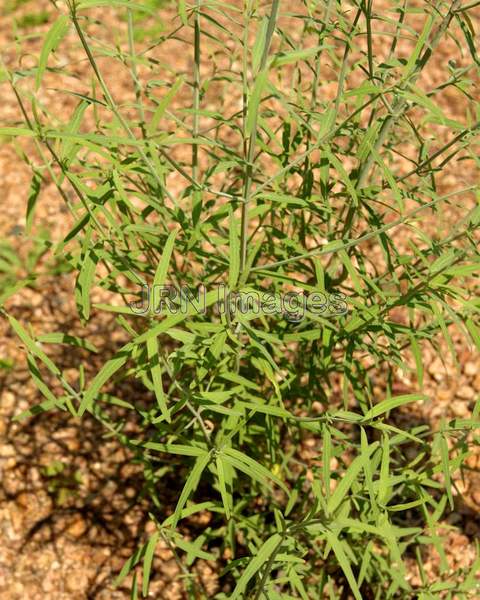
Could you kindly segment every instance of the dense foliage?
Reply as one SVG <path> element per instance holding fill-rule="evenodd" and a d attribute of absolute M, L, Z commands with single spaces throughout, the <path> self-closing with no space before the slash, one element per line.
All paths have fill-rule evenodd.
<path fill-rule="evenodd" d="M 214 598 L 284 599 L 289 598 L 466 598 L 478 595 L 477 562 L 469 572 L 450 572 L 437 528 L 458 497 L 455 479 L 476 439 L 480 403 L 470 407 L 471 417 L 433 424 L 415 418 L 417 403 L 432 401 L 423 394 L 424 350 L 457 353 L 454 334 L 480 349 L 478 285 L 478 188 L 479 66 L 472 13 L 477 3 L 334 0 L 266 3 L 178 2 L 178 16 L 138 35 L 135 30 L 157 14 L 157 4 L 119 0 L 57 0 L 58 18 L 48 29 L 36 67 L 9 69 L 6 76 L 18 99 L 23 121 L 3 128 L 0 134 L 25 139 L 33 172 L 26 224 L 34 225 L 36 199 L 46 181 L 54 181 L 72 216 L 72 231 L 49 248 L 52 256 L 64 255 L 76 276 L 75 297 L 81 322 L 101 318 L 102 311 L 114 312 L 123 344 L 92 379 L 79 367 L 79 389 L 75 389 L 48 356 L 48 342 L 85 344 L 62 334 L 39 337 L 9 314 L 5 315 L 29 352 L 29 367 L 45 401 L 30 412 L 65 409 L 78 417 L 91 412 L 144 466 L 145 484 L 157 530 L 124 566 L 120 581 L 133 570 L 143 593 L 147 596 L 156 543 L 166 539 L 182 565 L 188 598 L 206 598 L 192 566 L 198 558 L 218 562 L 221 589 Z M 131 300 L 140 301 L 145 287 L 168 285 L 206 290 L 206 311 L 174 294 L 143 312 Z M 61 46 L 79 46 L 89 66 L 82 95 L 69 89 L 70 66 L 55 59 Z M 218 285 L 238 294 L 270 293 L 270 311 L 259 311 L 255 301 L 241 308 L 229 302 L 219 311 Z M 71 115 L 54 114 L 41 99 L 47 84 L 78 102 Z M 473 177 L 460 189 L 447 186 L 443 174 L 467 160 Z M 423 551 L 433 547 L 439 554 L 439 577 L 430 581 L 422 569 Z M 130 74 L 131 94 L 119 101 L 112 89 L 114 71 Z M 429 72 L 444 44 L 453 50 L 439 82 Z M 207 510 L 212 517 L 195 540 L 185 520 Z M 137 397 L 118 397 L 118 382 L 125 379 L 139 381 Z M 405 394 L 394 391 L 400 373 L 409 373 L 418 385 Z M 105 28 L 115 9 L 122 16 L 124 39 Z M 460 121 L 447 110 L 452 98 L 466 108 Z M 417 561 L 422 583 L 413 587 L 406 574 Z M 48 371 L 63 388 L 61 396 L 46 384 Z M 173 508 L 163 490 L 177 482 Z M 275 303 L 292 291 L 287 309 Z M 91 303 L 92 291 L 104 301 Z M 302 452 L 307 441 L 313 455 Z M 411 419 L 395 420 L 411 411 Z"/>

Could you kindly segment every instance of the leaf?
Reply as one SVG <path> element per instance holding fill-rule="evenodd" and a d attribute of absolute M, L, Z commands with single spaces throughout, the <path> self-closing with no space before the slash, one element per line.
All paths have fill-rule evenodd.
<path fill-rule="evenodd" d="M 154 278 L 153 287 L 164 285 L 166 278 L 173 249 L 178 230 L 173 230 L 169 235 L 163 249 L 161 260 L 158 263 Z"/>
<path fill-rule="evenodd" d="M 136 345 L 144 343 L 149 337 L 157 337 L 162 333 L 168 333 L 169 330 L 185 320 L 190 316 L 195 314 L 198 312 L 195 307 L 189 305 L 186 311 L 179 314 L 171 315 L 166 318 L 160 323 L 136 338 L 133 343 Z M 215 303 L 218 299 L 218 290 L 213 290 L 206 293 L 205 303 L 205 307 L 208 307 Z"/>
<path fill-rule="evenodd" d="M 33 137 L 37 134 L 30 129 L 26 128 L 12 127 L 0 127 L 0 136 L 8 136 L 17 137 L 24 136 L 29 137 Z"/>
<path fill-rule="evenodd" d="M 358 206 L 359 202 L 357 192 L 351 179 L 345 168 L 342 163 L 333 152 L 326 148 L 325 150 L 326 156 L 332 165 L 336 170 L 341 180 L 353 201 L 353 206 Z"/>
<path fill-rule="evenodd" d="M 250 137 L 252 135 L 259 109 L 262 93 L 267 83 L 268 77 L 268 69 L 264 69 L 259 72 L 255 80 L 254 86 L 249 99 L 247 113 L 245 128 L 245 133 L 246 137 Z"/>
<path fill-rule="evenodd" d="M 230 520 L 232 504 L 232 499 L 231 495 L 227 489 L 226 479 L 225 472 L 225 467 L 228 469 L 230 466 L 223 463 L 221 455 L 217 455 L 216 459 L 216 463 L 218 478 L 219 487 L 225 512 L 226 518 Z"/>
<path fill-rule="evenodd" d="M 43 382 L 34 357 L 30 354 L 27 359 L 30 374 L 35 384 L 46 400 L 23 411 L 19 414 L 13 417 L 13 421 L 20 421 L 28 417 L 56 408 L 62 410 L 66 409 L 61 399 L 57 399 L 45 383 Z"/>
<path fill-rule="evenodd" d="M 264 46 L 266 37 L 268 23 L 268 19 L 265 15 L 259 25 L 255 40 L 252 49 L 252 69 L 253 73 L 257 73 L 257 71 L 260 65 Z"/>
<path fill-rule="evenodd" d="M 428 400 L 428 397 L 422 394 L 408 394 L 406 395 L 402 395 L 387 399 L 376 405 L 365 414 L 362 421 L 368 421 L 377 417 L 395 408 L 412 402 Z"/>
<path fill-rule="evenodd" d="M 247 388 L 257 391 L 260 389 L 257 384 L 242 376 L 235 373 L 226 372 L 219 374 L 221 378 L 232 382 Z"/>
<path fill-rule="evenodd" d="M 42 343 L 62 344 L 67 345 L 74 346 L 86 349 L 94 353 L 98 352 L 97 348 L 90 342 L 79 337 L 59 332 L 55 333 L 43 334 L 37 337 L 38 341 Z"/>
<path fill-rule="evenodd" d="M 182 511 L 185 506 L 188 499 L 193 491 L 197 488 L 201 475 L 210 461 L 211 457 L 211 452 L 204 452 L 203 456 L 199 456 L 196 461 L 195 464 L 190 473 L 183 488 L 175 509 L 172 522 L 172 528 L 176 528 L 179 519 L 180 519 Z"/>
<path fill-rule="evenodd" d="M 473 321 L 473 320 L 469 318 L 465 320 L 465 324 L 476 347 L 480 352 L 480 331 Z"/>
<path fill-rule="evenodd" d="M 183 25 L 186 26 L 188 25 L 188 21 L 186 9 L 186 4 L 185 0 L 179 0 L 178 5 L 178 7 L 180 19 Z"/>
<path fill-rule="evenodd" d="M 257 553 L 251 560 L 238 581 L 236 586 L 229 600 L 235 600 L 241 596 L 245 591 L 248 583 L 258 572 L 264 564 L 271 556 L 274 551 L 278 548 L 282 541 L 282 536 L 278 533 L 276 533 L 266 540 Z"/>
<path fill-rule="evenodd" d="M 205 510 L 215 512 L 215 511 L 219 512 L 218 506 L 212 502 L 204 502 L 197 504 L 188 506 L 181 511 L 181 518 L 186 518 L 194 514 L 196 514 Z M 170 527 L 174 520 L 174 514 L 171 514 L 163 523 L 163 527 Z"/>
<path fill-rule="evenodd" d="M 366 448 L 363 453 L 355 458 L 346 471 L 330 498 L 327 505 L 328 512 L 331 514 L 336 510 L 347 496 L 349 490 L 361 471 L 364 467 L 364 462 L 369 459 L 374 450 L 379 446 L 377 441 Z"/>
<path fill-rule="evenodd" d="M 264 198 L 273 202 L 289 206 L 308 207 L 308 202 L 301 198 L 296 197 L 291 195 L 270 192 L 266 193 L 262 193 L 258 194 L 258 198 Z"/>
<path fill-rule="evenodd" d="M 226 456 L 227 460 L 231 461 L 232 465 L 247 474 L 254 479 L 266 485 L 266 480 L 270 479 L 288 494 L 288 489 L 282 481 L 267 469 L 255 460 L 243 453 L 233 448 L 227 448 L 222 451 Z"/>
<path fill-rule="evenodd" d="M 178 91 L 183 85 L 185 81 L 184 77 L 180 75 L 170 89 L 161 100 L 157 106 L 149 123 L 147 127 L 147 132 L 149 136 L 153 136 L 157 131 L 159 123 L 169 105 L 175 97 Z"/>
<path fill-rule="evenodd" d="M 32 338 L 28 334 L 21 324 L 11 315 L 6 315 L 12 328 L 25 345 L 28 350 L 42 362 L 43 362 L 50 372 L 56 376 L 60 376 L 61 372 L 58 368 Z"/>
<path fill-rule="evenodd" d="M 155 396 L 159 407 L 163 417 L 170 423 L 171 420 L 167 405 L 163 388 L 162 375 L 162 371 L 160 366 L 158 348 L 158 340 L 155 336 L 147 339 L 146 344 L 150 370 L 153 383 Z"/>
<path fill-rule="evenodd" d="M 235 211 L 230 208 L 229 215 L 230 216 L 229 223 L 229 262 L 228 285 L 229 291 L 234 290 L 237 283 L 240 271 L 240 246 L 238 222 L 237 218 L 235 216 Z"/>
<path fill-rule="evenodd" d="M 204 551 L 196 545 L 199 542 L 201 542 L 201 538 L 197 538 L 197 540 L 193 543 L 181 538 L 179 536 L 175 538 L 175 545 L 186 552 L 188 554 L 187 563 L 193 559 L 198 558 L 210 561 L 215 560 L 216 556 L 210 553 Z"/>
<path fill-rule="evenodd" d="M 388 435 L 384 433 L 382 443 L 382 457 L 378 488 L 378 501 L 380 505 L 386 505 L 390 498 L 389 474 L 390 464 L 390 439 Z"/>
<path fill-rule="evenodd" d="M 205 449 L 199 448 L 194 446 L 190 446 L 178 444 L 165 444 L 154 442 L 147 442 L 142 445 L 142 447 L 160 452 L 168 453 L 177 454 L 185 456 L 203 456 L 205 453 Z"/>
<path fill-rule="evenodd" d="M 229 399 L 235 392 L 232 390 L 228 391 L 220 391 L 200 392 L 199 396 L 204 399 L 214 403 L 222 403 Z"/>
<path fill-rule="evenodd" d="M 133 554 L 124 564 L 119 574 L 114 582 L 114 586 L 118 587 L 136 565 L 142 558 L 144 556 L 147 545 L 147 543 L 145 543 L 136 550 Z"/>
<path fill-rule="evenodd" d="M 363 291 L 360 279 L 356 269 L 346 251 L 343 249 L 338 252 L 338 255 L 342 263 L 345 267 L 352 281 L 353 286 L 359 297 L 363 297 Z"/>
<path fill-rule="evenodd" d="M 362 596 L 359 589 L 354 575 L 347 557 L 343 548 L 343 542 L 336 537 L 331 531 L 327 531 L 326 536 L 328 541 L 349 584 L 351 590 L 356 600 L 362 600 Z"/>
<path fill-rule="evenodd" d="M 404 69 L 404 79 L 408 79 L 409 76 L 416 70 L 417 66 L 417 62 L 423 49 L 429 35 L 433 27 L 435 20 L 434 16 L 430 15 L 426 21 L 424 28 L 417 40 L 416 46 L 410 55 L 407 63 Z"/>
<path fill-rule="evenodd" d="M 421 352 L 418 342 L 413 332 L 409 337 L 411 345 L 411 349 L 415 360 L 417 375 L 417 379 L 419 387 L 422 388 L 423 386 L 423 382 L 424 370 Z"/>
<path fill-rule="evenodd" d="M 87 251 L 83 259 L 77 279 L 76 284 L 76 291 L 77 305 L 79 312 L 81 318 L 86 321 L 90 318 L 90 310 L 91 306 L 90 299 L 90 292 L 93 285 L 98 258 L 93 248 L 87 249 Z"/>
<path fill-rule="evenodd" d="M 66 128 L 66 133 L 78 134 L 84 114 L 90 103 L 88 100 L 82 100 L 77 106 Z M 61 158 L 69 164 L 75 155 L 76 149 L 80 149 L 80 145 L 75 143 L 73 139 L 68 139 L 63 142 L 61 152 Z"/>
<path fill-rule="evenodd" d="M 325 46 L 317 46 L 312 48 L 302 49 L 296 50 L 285 53 L 280 53 L 274 56 L 272 63 L 272 67 L 277 67 L 302 61 L 316 56 Z"/>
<path fill-rule="evenodd" d="M 41 188 L 42 176 L 35 170 L 31 181 L 29 195 L 27 201 L 26 222 L 26 226 L 25 231 L 27 235 L 30 234 L 31 230 L 35 207 Z"/>
<path fill-rule="evenodd" d="M 331 481 L 330 465 L 333 452 L 333 447 L 330 428 L 325 424 L 322 431 L 323 435 L 322 452 L 322 475 L 325 494 L 326 499 L 328 503 L 330 495 L 330 479 Z"/>
<path fill-rule="evenodd" d="M 69 27 L 69 18 L 65 15 L 60 15 L 48 32 L 45 38 L 40 55 L 36 78 L 36 90 L 39 89 L 45 71 L 47 67 L 48 59 L 50 54 L 55 51 L 61 41 L 68 31 Z"/>
<path fill-rule="evenodd" d="M 378 508 L 375 495 L 373 484 L 373 475 L 374 477 L 372 461 L 367 458 L 363 462 L 363 468 L 367 487 L 369 494 L 371 505 L 372 514 L 374 518 L 378 518 Z M 367 435 L 364 428 L 362 427 L 360 428 L 361 438 L 361 452 L 363 456 L 368 455 L 368 440 Z"/>
<path fill-rule="evenodd" d="M 0 294 L 0 307 L 12 296 L 25 287 L 29 286 L 35 281 L 36 277 L 35 275 L 31 275 L 26 278 L 18 280 L 12 285 L 2 282 L 2 291 Z"/>
<path fill-rule="evenodd" d="M 99 393 L 104 384 L 124 365 L 130 356 L 133 345 L 131 344 L 125 344 L 115 356 L 106 363 L 104 365 L 94 378 L 88 389 L 84 394 L 83 398 L 78 410 L 78 416 L 82 416 L 87 409 L 91 410 L 93 402 Z"/>
<path fill-rule="evenodd" d="M 281 418 L 286 419 L 292 418 L 292 415 L 284 409 L 277 406 L 273 406 L 261 403 L 245 402 L 241 401 L 240 405 L 255 412 L 263 413 L 264 414 Z"/>
<path fill-rule="evenodd" d="M 443 473 L 445 478 L 445 486 L 450 507 L 453 512 L 454 509 L 454 502 L 452 492 L 452 484 L 450 470 L 450 465 L 449 452 L 447 440 L 445 433 L 441 432 L 437 435 L 439 436 L 439 441 Z"/>
<path fill-rule="evenodd" d="M 132 580 L 131 599 L 132 600 L 138 600 L 138 589 L 137 576 L 137 572 L 134 572 Z"/>
<path fill-rule="evenodd" d="M 143 598 L 148 596 L 151 569 L 153 560 L 154 553 L 160 534 L 158 531 L 152 535 L 148 541 L 145 551 L 143 566 L 143 571 L 142 590 Z"/>
<path fill-rule="evenodd" d="M 137 3 L 133 2 L 130 0 L 84 0 L 76 6 L 77 10 L 99 7 L 112 7 L 127 8 L 130 10 L 135 11 L 145 12 L 152 16 L 156 15 L 154 12 L 148 5 L 144 5 Z"/>

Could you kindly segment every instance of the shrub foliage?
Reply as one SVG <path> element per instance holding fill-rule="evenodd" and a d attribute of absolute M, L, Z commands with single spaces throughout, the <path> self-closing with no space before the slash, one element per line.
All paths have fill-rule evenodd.
<path fill-rule="evenodd" d="M 24 138 L 33 175 L 27 206 L 27 227 L 35 223 L 36 200 L 46 181 L 54 183 L 72 216 L 71 232 L 51 245 L 52 256 L 64 254 L 76 276 L 75 299 L 82 323 L 101 318 L 104 311 L 116 313 L 116 335 L 125 341 L 95 375 L 85 378 L 82 364 L 76 388 L 49 357 L 48 342 L 86 344 L 69 335 L 37 336 L 7 312 L 6 316 L 28 352 L 31 372 L 44 400 L 22 418 L 39 411 L 60 410 L 98 418 L 144 468 L 146 492 L 157 529 L 124 565 L 119 581 L 134 572 L 132 597 L 147 595 L 158 541 L 168 542 L 181 566 L 188 598 L 207 598 L 195 570 L 196 560 L 214 561 L 221 577 L 216 599 L 345 598 L 468 598 L 478 593 L 478 561 L 467 571 L 450 571 L 439 528 L 461 494 L 456 483 L 475 438 L 480 403 L 470 407 L 468 418 L 428 423 L 419 407 L 436 401 L 423 393 L 424 357 L 449 352 L 458 367 L 458 343 L 480 348 L 478 285 L 478 89 L 479 61 L 475 43 L 475 2 L 338 1 L 224 3 L 213 0 L 167 5 L 160 24 L 158 3 L 123 0 L 65 0 L 45 34 L 36 67 L 10 66 L 4 73 L 18 100 L 22 118 L 1 128 L 1 135 Z M 255 302 L 240 310 L 231 304 L 219 311 L 218 285 L 240 294 L 297 292 L 293 313 L 258 311 Z M 183 309 L 178 295 L 153 305 L 144 314 L 130 301 L 141 300 L 144 287 L 167 285 L 206 289 L 207 310 Z M 64 46 L 82 52 L 84 94 L 71 89 L 72 66 L 57 57 Z M 43 91 L 53 87 L 76 105 L 70 115 L 54 114 L 42 100 Z M 439 554 L 438 576 L 432 581 L 421 567 L 426 551 Z M 200 535 L 188 529 L 189 516 L 208 511 L 211 519 Z M 176 475 L 175 505 L 165 502 L 166 475 Z M 136 396 L 122 396 L 122 380 L 137 381 Z M 401 374 L 417 384 L 398 394 Z M 130 85 L 119 98 L 115 73 Z M 449 182 L 458 164 L 466 175 Z M 117 12 L 118 32 L 106 26 Z M 420 584 L 406 575 L 417 567 Z M 302 303 L 316 293 L 316 306 Z"/>

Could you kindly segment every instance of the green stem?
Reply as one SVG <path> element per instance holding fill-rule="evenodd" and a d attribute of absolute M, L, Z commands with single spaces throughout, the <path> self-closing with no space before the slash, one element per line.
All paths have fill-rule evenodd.
<path fill-rule="evenodd" d="M 303 254 L 269 264 L 252 268 L 251 270 L 257 272 L 274 269 L 285 264 L 290 264 L 309 257 L 316 256 L 321 256 L 336 253 L 340 251 L 354 247 L 363 242 L 368 240 L 397 226 L 403 224 L 410 218 L 414 216 L 418 213 L 426 209 L 434 206 L 439 202 L 447 199 L 453 196 L 477 189 L 476 185 L 452 192 L 444 196 L 439 197 L 414 209 L 402 217 L 377 229 L 357 238 L 344 243 L 339 246 L 328 249 L 317 248 Z"/>
<path fill-rule="evenodd" d="M 195 5 L 194 34 L 194 76 L 193 99 L 193 107 L 194 111 L 193 118 L 193 137 L 195 141 L 192 145 L 192 179 L 196 181 L 197 177 L 198 161 L 198 144 L 196 143 L 199 133 L 199 117 L 200 95 L 200 57 L 201 53 L 200 48 L 200 0 L 196 0 Z"/>
<path fill-rule="evenodd" d="M 145 114 L 142 98 L 142 87 L 138 76 L 136 64 L 136 56 L 134 40 L 134 32 L 132 11 L 128 9 L 128 35 L 129 49 L 131 60 L 130 66 L 135 88 L 135 94 L 138 106 L 138 110 L 140 119 L 140 126 L 143 138 L 146 139 Z"/>
<path fill-rule="evenodd" d="M 125 119 L 121 114 L 112 96 L 100 71 L 79 23 L 75 12 L 71 12 L 71 16 L 75 29 L 89 61 L 102 90 L 106 102 L 129 138 L 135 140 L 136 138 Z M 138 145 L 138 151 L 141 157 L 147 166 L 150 172 L 162 190 L 177 208 L 178 205 L 175 199 L 166 187 L 164 183 L 156 171 L 154 166 L 142 148 Z M 172 160 L 168 158 L 163 150 L 158 150 L 171 164 Z"/>
<path fill-rule="evenodd" d="M 390 113 L 383 121 L 378 137 L 374 145 L 374 152 L 369 153 L 366 160 L 360 167 L 356 186 L 358 190 L 364 186 L 374 161 L 376 155 L 383 146 L 390 132 L 392 127 L 396 122 L 404 113 L 409 103 L 403 98 L 397 98 Z M 417 79 L 438 45 L 450 23 L 461 0 L 455 0 L 430 41 L 426 43 L 427 47 L 407 80 L 401 85 L 401 89 L 405 89 L 410 85 L 414 84 Z M 351 227 L 355 208 L 351 206 L 345 222 L 341 238 L 347 234 Z"/>
<path fill-rule="evenodd" d="M 258 109 L 254 116 L 252 130 L 248 143 L 248 149 L 246 159 L 246 164 L 244 178 L 243 201 L 242 205 L 241 222 L 240 259 L 240 272 L 243 277 L 247 260 L 248 219 L 248 212 L 251 195 L 251 188 L 253 177 L 253 164 L 257 137 L 258 117 Z M 264 43 L 259 72 L 262 72 L 266 67 L 267 60 L 271 42 L 276 23 L 280 0 L 273 0 L 271 11 Z"/>

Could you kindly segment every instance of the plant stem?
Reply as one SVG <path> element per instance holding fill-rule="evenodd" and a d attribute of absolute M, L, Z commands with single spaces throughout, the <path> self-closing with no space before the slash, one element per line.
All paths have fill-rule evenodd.
<path fill-rule="evenodd" d="M 240 275 L 244 275 L 247 256 L 248 218 L 248 212 L 251 193 L 251 187 L 253 176 L 253 164 L 257 137 L 258 115 L 258 109 L 254 116 L 252 129 L 248 143 L 248 148 L 244 178 L 243 201 L 242 205 L 241 222 L 240 259 Z M 280 0 L 273 0 L 260 64 L 259 73 L 261 73 L 266 67 L 267 60 L 271 41 L 275 27 L 280 3 Z"/>
<path fill-rule="evenodd" d="M 196 0 L 195 5 L 194 32 L 194 73 L 193 96 L 193 107 L 194 111 L 193 118 L 193 134 L 194 142 L 192 145 L 192 179 L 196 181 L 197 177 L 198 161 L 198 146 L 197 142 L 199 131 L 199 117 L 200 95 L 200 57 L 201 53 L 200 48 L 200 0 Z"/>
<path fill-rule="evenodd" d="M 138 105 L 138 109 L 140 120 L 140 126 L 143 138 L 146 138 L 145 117 L 145 113 L 142 98 L 142 87 L 138 76 L 136 64 L 136 57 L 134 40 L 133 21 L 132 11 L 129 8 L 128 13 L 128 32 L 129 50 L 131 58 L 131 72 L 134 83 L 136 100 Z"/>
<path fill-rule="evenodd" d="M 331 248 L 317 248 L 303 254 L 265 265 L 254 267 L 250 270 L 257 272 L 266 270 L 270 270 L 286 264 L 290 264 L 309 257 L 316 256 L 320 256 L 337 253 L 341 250 L 345 250 L 357 246 L 357 245 L 406 222 L 410 218 L 414 216 L 418 213 L 426 209 L 434 206 L 439 202 L 447 199 L 453 196 L 477 189 L 477 186 L 473 185 L 463 189 L 458 190 L 437 198 L 420 206 L 417 207 L 402 217 L 377 229 L 344 243 L 339 246 Z"/>
<path fill-rule="evenodd" d="M 75 12 L 71 12 L 71 16 L 75 29 L 89 61 L 102 90 L 105 99 L 109 107 L 130 139 L 134 140 L 136 138 L 127 122 L 121 114 L 105 82 L 80 26 Z M 147 166 L 150 172 L 162 190 L 177 208 L 177 203 L 175 199 L 169 191 L 156 171 L 154 166 L 143 149 L 139 145 L 138 150 L 141 157 Z M 168 161 L 168 158 L 163 150 L 161 148 L 159 151 Z"/>
<path fill-rule="evenodd" d="M 374 151 L 369 153 L 364 163 L 360 166 L 357 181 L 356 188 L 361 189 L 364 185 L 375 160 L 375 156 L 383 146 L 390 132 L 392 127 L 406 110 L 408 103 L 403 97 L 398 97 L 393 105 L 392 110 L 383 121 L 378 137 L 373 147 Z M 401 89 L 406 89 L 409 85 L 413 85 L 418 78 L 422 70 L 429 60 L 438 45 L 449 25 L 457 9 L 461 5 L 461 0 L 455 0 L 452 4 L 448 12 L 441 22 L 431 40 L 425 44 L 426 48 L 421 57 L 417 62 L 413 70 L 407 79 L 401 84 Z M 349 232 L 353 224 L 353 218 L 355 211 L 355 207 L 351 204 L 346 218 L 344 227 L 342 231 L 341 238 L 345 237 Z"/>

